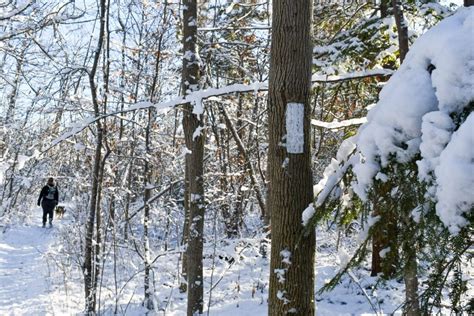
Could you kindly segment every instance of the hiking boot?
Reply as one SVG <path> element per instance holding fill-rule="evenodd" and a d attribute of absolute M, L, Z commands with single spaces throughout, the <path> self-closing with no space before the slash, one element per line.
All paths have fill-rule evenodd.
<path fill-rule="evenodd" d="M 42 226 L 44 228 L 46 223 L 43 223 Z"/>

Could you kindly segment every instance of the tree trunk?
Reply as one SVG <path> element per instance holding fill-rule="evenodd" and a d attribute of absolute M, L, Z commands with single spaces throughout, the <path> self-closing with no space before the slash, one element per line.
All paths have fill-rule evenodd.
<path fill-rule="evenodd" d="M 21 76 L 24 60 L 24 54 L 26 49 L 21 51 L 20 55 L 17 59 L 16 69 L 15 73 L 15 77 L 12 86 L 13 86 L 13 90 L 11 92 L 8 97 L 8 105 L 4 120 L 3 125 L 6 126 L 10 125 L 11 121 L 12 121 L 17 97 L 20 85 L 20 82 Z"/>
<path fill-rule="evenodd" d="M 144 230 L 143 234 L 144 250 L 144 274 L 145 272 L 144 281 L 144 306 L 149 310 L 153 310 L 152 289 L 150 278 L 151 268 L 150 250 L 149 241 L 149 231 L 150 211 L 150 207 L 148 202 L 151 196 L 151 171 L 150 164 L 148 160 L 150 153 L 150 138 L 151 126 L 154 120 L 153 109 L 148 109 L 148 122 L 146 130 L 145 143 L 146 153 L 144 173 Z"/>
<path fill-rule="evenodd" d="M 383 18 L 387 17 L 389 13 L 388 11 L 389 11 L 390 4 L 390 0 L 381 0 L 380 3 L 379 7 L 380 13 L 380 17 Z"/>
<path fill-rule="evenodd" d="M 144 213 L 144 230 L 143 234 L 144 252 L 144 301 L 143 305 L 149 310 L 154 310 L 152 296 L 153 295 L 150 277 L 151 271 L 150 249 L 149 242 L 149 216 L 150 218 L 148 201 L 150 197 L 150 189 L 145 188 L 145 197 L 144 204 L 145 202 Z"/>
<path fill-rule="evenodd" d="M 283 315 L 287 314 L 304 315 L 314 315 L 314 270 L 315 236 L 314 231 L 301 239 L 303 232 L 301 221 L 302 212 L 313 202 L 310 144 L 310 93 L 312 58 L 311 32 L 312 16 L 312 1 L 308 0 L 293 1 L 289 0 L 273 0 L 273 27 L 271 51 L 268 110 L 269 116 L 268 188 L 267 207 L 270 216 L 272 241 L 270 278 L 269 315 Z"/>
<path fill-rule="evenodd" d="M 408 33 L 408 29 L 403 13 L 403 8 L 401 0 L 392 0 L 393 11 L 397 27 L 398 38 L 399 44 L 399 50 L 400 64 L 402 63 L 409 49 Z"/>
<path fill-rule="evenodd" d="M 190 316 L 203 313 L 203 266 L 202 262 L 203 242 L 204 213 L 205 209 L 204 204 L 203 169 L 204 142 L 203 119 L 203 111 L 195 111 L 193 105 L 188 103 L 183 106 L 183 127 L 186 145 L 191 152 L 186 155 L 186 181 L 189 221 L 188 244 L 186 252 L 187 268 L 188 301 L 187 314 Z M 199 58 L 197 51 L 197 0 L 183 0 L 183 47 L 184 53 L 182 75 L 182 88 L 185 95 L 199 88 L 200 69 Z"/>
<path fill-rule="evenodd" d="M 228 238 L 236 238 L 236 232 L 232 224 L 232 197 L 228 193 L 231 187 L 228 180 L 229 180 L 228 170 L 229 168 L 229 157 L 225 154 L 227 153 L 226 149 L 229 145 L 229 139 L 225 130 L 221 129 L 215 128 L 215 125 L 217 125 L 216 118 L 213 111 L 211 106 L 210 109 L 210 113 L 212 114 L 213 122 L 213 128 L 214 136 L 216 140 L 216 144 L 218 148 L 219 161 L 221 174 L 219 181 L 220 186 L 220 190 L 224 193 L 226 197 L 220 207 L 221 212 L 225 227 L 226 234 Z M 219 115 L 219 119 L 222 120 L 223 119 Z M 220 103 L 217 107 L 221 108 Z"/>
<path fill-rule="evenodd" d="M 95 303 L 96 290 L 94 287 L 94 281 L 93 274 L 94 270 L 93 255 L 93 244 L 95 220 L 98 196 L 99 176 L 101 157 L 102 140 L 103 136 L 102 128 L 99 123 L 97 123 L 98 127 L 95 152 L 93 169 L 92 180 L 91 196 L 89 208 L 89 214 L 86 225 L 86 233 L 84 271 L 85 301 L 86 307 L 85 309 L 87 314 L 91 315 L 95 314 Z"/>
<path fill-rule="evenodd" d="M 397 232 L 397 219 L 388 209 L 386 201 L 390 201 L 385 196 L 390 192 L 384 192 L 380 195 L 376 189 L 373 203 L 374 209 L 373 216 L 382 216 L 382 223 L 378 223 L 372 236 L 372 259 L 371 276 L 375 276 L 379 273 L 383 272 L 383 277 L 387 279 L 392 278 L 395 272 L 395 268 L 394 264 L 397 263 L 398 254 L 395 250 L 399 247 L 394 243 Z M 399 46 L 400 65 L 403 62 L 409 49 L 408 30 L 406 22 L 404 18 L 401 0 L 392 0 L 392 7 L 397 27 Z M 381 17 L 384 18 L 389 14 L 389 0 L 382 0 L 380 4 Z M 380 251 L 390 246 L 390 250 L 386 258 L 381 258 Z M 385 65 L 385 68 L 390 68 L 390 65 Z M 388 191 L 382 187 L 382 191 Z M 384 203 L 383 199 L 386 199 Z"/>
<path fill-rule="evenodd" d="M 102 253 L 105 253 L 105 241 L 103 235 L 103 226 L 102 222 L 103 214 L 101 205 L 102 197 L 102 192 L 104 176 L 104 172 L 106 164 L 107 159 L 111 152 L 108 148 L 101 161 L 99 172 L 99 178 L 97 191 L 96 210 L 96 233 L 95 237 L 94 264 L 95 266 L 93 280 L 93 285 L 94 293 L 96 293 L 99 282 L 99 278 L 102 259 Z M 100 290 L 99 292 L 99 299 L 97 299 L 97 295 L 92 296 L 92 305 L 95 311 L 96 307 L 100 310 L 100 302 L 98 305 L 96 301 L 100 301 Z M 101 254 L 101 245 L 103 251 Z M 104 138 L 106 133 L 104 131 Z"/>
<path fill-rule="evenodd" d="M 412 210 L 420 206 L 421 199 L 418 197 L 423 195 L 417 191 L 417 189 L 407 184 L 416 182 L 416 168 L 413 167 L 412 172 L 404 174 L 407 185 L 398 188 L 404 193 L 397 200 L 402 209 L 399 212 L 401 216 L 400 220 L 403 237 L 402 244 L 402 248 L 405 260 L 404 265 L 403 274 L 405 285 L 405 298 L 404 315 L 411 316 L 421 316 L 418 292 L 417 257 L 418 244 L 417 231 L 419 231 L 419 224 L 414 221 L 412 215 Z"/>
<path fill-rule="evenodd" d="M 144 182 L 145 186 L 144 193 L 144 264 L 145 271 L 144 284 L 144 306 L 149 310 L 154 310 L 153 297 L 153 289 L 151 279 L 152 266 L 151 265 L 151 252 L 149 242 L 150 209 L 149 202 L 151 195 L 152 170 L 150 164 L 149 158 L 152 154 L 150 149 L 151 139 L 151 132 L 152 126 L 155 121 L 155 111 L 153 107 L 148 110 L 148 121 L 145 133 L 145 147 L 146 151 L 144 177 Z M 155 62 L 155 68 L 152 83 L 150 89 L 149 96 L 150 102 L 154 102 L 159 78 L 161 57 L 161 48 L 164 30 L 162 31 L 159 37 L 157 46 Z M 163 27 L 165 26 L 167 18 L 167 2 L 165 2 L 163 10 Z"/>
<path fill-rule="evenodd" d="M 188 159 L 188 153 L 185 158 L 185 184 L 184 197 L 183 202 L 185 215 L 184 213 L 183 233 L 181 242 L 181 246 L 186 247 L 189 240 L 189 184 Z M 182 274 L 182 278 L 179 290 L 182 294 L 183 293 L 187 292 L 187 256 L 185 252 L 181 253 Z"/>
<path fill-rule="evenodd" d="M 101 159 L 102 154 L 103 130 L 101 120 L 96 121 L 97 132 L 96 143 L 92 176 L 91 199 L 90 197 L 89 213 L 86 225 L 85 248 L 84 271 L 85 301 L 85 310 L 86 314 L 91 315 L 95 314 L 96 289 L 94 286 L 94 279 L 93 275 L 94 271 L 93 252 L 93 240 L 96 209 L 97 209 Z M 94 113 L 97 118 L 100 114 L 100 112 L 97 94 L 97 87 L 95 81 L 95 77 L 103 44 L 104 38 L 106 7 L 106 0 L 100 0 L 100 26 L 98 44 L 95 52 L 93 65 L 89 74 L 89 81 L 91 92 L 91 97 L 94 108 Z"/>
<path fill-rule="evenodd" d="M 134 160 L 135 159 L 131 158 L 129 164 L 127 168 L 127 173 L 126 184 L 127 192 L 125 196 L 124 219 L 123 232 L 124 240 L 128 240 L 128 234 L 130 225 L 129 218 L 129 214 L 132 197 L 131 193 L 132 181 L 132 174 L 133 170 Z M 131 142 L 130 151 L 130 157 L 134 157 L 133 156 L 134 154 L 134 141 Z M 133 133 L 132 136 L 133 138 Z"/>
<path fill-rule="evenodd" d="M 380 253 L 383 248 L 383 233 L 378 225 L 373 227 L 372 238 L 372 243 L 371 266 L 371 276 L 376 276 L 382 272 L 382 259 Z M 375 218 L 382 215 L 379 209 L 381 207 L 379 201 L 379 197 L 376 193 L 372 201 L 372 211 L 373 209 L 372 216 Z"/>
<path fill-rule="evenodd" d="M 406 258 L 404 273 L 406 304 L 404 308 L 404 315 L 411 316 L 417 316 L 422 315 L 419 308 L 418 289 L 417 267 L 416 254 L 416 247 L 405 242 L 404 250 Z"/>
<path fill-rule="evenodd" d="M 376 231 L 375 230 L 372 236 L 372 245 L 371 266 L 371 276 L 377 276 L 382 271 L 381 268 L 381 261 L 380 252 L 383 248 L 381 244 L 381 239 L 380 232 Z M 378 215 L 375 211 L 373 214 L 374 217 Z"/>

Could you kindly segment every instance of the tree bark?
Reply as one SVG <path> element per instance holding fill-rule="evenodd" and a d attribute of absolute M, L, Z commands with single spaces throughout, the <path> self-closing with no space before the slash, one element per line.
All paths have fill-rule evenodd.
<path fill-rule="evenodd" d="M 418 245 L 417 230 L 419 233 L 419 224 L 414 221 L 412 215 L 412 210 L 419 206 L 421 202 L 417 195 L 422 196 L 417 189 L 413 188 L 409 185 L 402 187 L 398 187 L 404 192 L 397 200 L 402 209 L 398 212 L 402 215 L 400 219 L 402 233 L 403 233 L 402 248 L 404 256 L 404 265 L 403 274 L 405 285 L 405 296 L 404 315 L 411 316 L 419 316 L 421 315 L 418 291 L 417 257 Z M 413 167 L 412 172 L 405 174 L 406 183 L 413 183 L 417 180 L 416 177 L 415 167 Z"/>
<path fill-rule="evenodd" d="M 145 147 L 146 153 L 145 157 L 144 178 L 144 232 L 143 236 L 144 240 L 144 270 L 145 274 L 144 279 L 144 306 L 149 310 L 154 310 L 153 295 L 153 290 L 151 276 L 152 269 L 150 244 L 149 239 L 150 207 L 149 202 L 151 195 L 152 170 L 149 158 L 152 154 L 151 149 L 151 134 L 152 126 L 156 119 L 154 107 L 148 110 L 148 120 L 145 135 Z M 164 32 L 163 29 L 158 39 L 156 51 L 155 65 L 153 78 L 149 94 L 150 102 L 154 102 L 158 84 L 161 58 L 160 60 L 162 41 Z M 167 2 L 165 2 L 163 10 L 163 27 L 164 29 L 167 19 Z"/>
<path fill-rule="evenodd" d="M 386 202 L 391 199 L 386 197 L 390 192 L 384 192 L 380 195 L 379 190 L 375 190 L 375 194 L 373 202 L 374 210 L 373 216 L 382 216 L 383 223 L 378 224 L 372 236 L 372 259 L 371 276 L 375 276 L 382 272 L 384 278 L 388 279 L 392 278 L 395 272 L 395 266 L 398 256 L 397 251 L 398 247 L 394 241 L 397 233 L 397 218 L 388 209 Z M 402 64 L 409 50 L 408 29 L 404 17 L 402 4 L 401 0 L 391 0 L 393 12 L 397 27 L 399 46 L 399 52 L 400 64 Z M 382 19 L 388 15 L 389 0 L 382 0 L 380 6 Z M 386 258 L 381 258 L 380 251 L 390 246 L 390 250 Z M 381 191 L 388 191 L 382 186 Z M 387 64 L 386 68 L 391 68 Z"/>
<path fill-rule="evenodd" d="M 405 293 L 406 304 L 404 308 L 404 315 L 411 316 L 417 316 L 422 315 L 419 308 L 418 289 L 417 265 L 416 256 L 416 247 L 405 242 L 404 252 L 405 252 L 406 259 L 404 271 Z M 411 232 L 415 229 L 411 228 Z"/>
<path fill-rule="evenodd" d="M 149 239 L 150 208 L 149 203 L 151 195 L 151 169 L 149 159 L 148 157 L 151 155 L 150 146 L 151 139 L 150 138 L 151 130 L 154 119 L 154 109 L 148 109 L 148 121 L 145 133 L 145 151 L 146 149 L 144 167 L 144 230 L 143 235 L 144 257 L 144 302 L 143 304 L 149 311 L 154 309 L 152 297 L 153 297 L 153 292 L 151 280 L 151 274 L 152 270 L 151 265 L 151 258 Z"/>
<path fill-rule="evenodd" d="M 379 10 L 380 8 L 380 17 L 383 18 L 387 17 L 388 15 L 388 10 L 390 5 L 390 1 L 388 0 L 381 0 L 380 3 Z"/>
<path fill-rule="evenodd" d="M 96 290 L 94 287 L 94 281 L 93 274 L 94 270 L 93 253 L 93 244 L 95 220 L 96 211 L 98 199 L 99 175 L 101 156 L 101 151 L 103 135 L 102 126 L 98 127 L 94 160 L 92 179 L 91 198 L 89 208 L 89 214 L 86 226 L 86 232 L 84 272 L 85 293 L 86 313 L 92 315 L 95 313 Z"/>
<path fill-rule="evenodd" d="M 270 216 L 272 245 L 271 252 L 269 315 L 283 315 L 287 314 L 304 315 L 314 315 L 314 271 L 315 237 L 314 231 L 300 240 L 303 233 L 301 218 L 302 212 L 313 200 L 310 146 L 310 93 L 312 58 L 311 32 L 312 16 L 312 1 L 308 0 L 293 1 L 289 0 L 274 0 L 273 4 L 271 57 L 270 66 L 268 111 L 269 119 L 268 184 L 267 209 Z M 289 122 L 291 118 L 297 119 L 297 125 L 303 127 L 295 130 Z M 296 141 L 287 139 L 288 131 L 299 135 Z M 300 144 L 297 149 L 289 147 Z M 289 128 L 284 127 L 287 122 Z M 286 119 L 285 112 L 289 113 Z"/>
<path fill-rule="evenodd" d="M 21 75 L 24 61 L 24 56 L 26 48 L 20 52 L 20 56 L 18 56 L 17 61 L 15 75 L 13 83 L 12 82 L 13 89 L 8 97 L 8 105 L 4 120 L 3 121 L 3 125 L 6 126 L 10 125 L 12 118 L 13 120 L 13 115 L 16 103 L 16 99 L 19 91 Z"/>
<path fill-rule="evenodd" d="M 99 171 L 99 176 L 97 192 L 96 211 L 96 228 L 94 256 L 95 257 L 94 262 L 95 270 L 93 278 L 93 285 L 94 293 L 96 293 L 99 282 L 99 277 L 101 270 L 101 262 L 103 262 L 103 257 L 102 253 L 105 253 L 105 239 L 103 231 L 103 214 L 101 206 L 103 186 L 104 180 L 104 173 L 107 159 L 111 152 L 108 147 L 107 150 L 103 156 L 101 160 Z M 99 299 L 96 294 L 92 296 L 93 301 L 91 303 L 95 310 L 96 308 L 100 310 L 100 289 L 99 292 Z M 104 138 L 106 133 L 104 131 Z M 100 251 L 102 246 L 102 252 Z"/>
<path fill-rule="evenodd" d="M 193 104 L 188 103 L 183 106 L 183 127 L 187 149 L 191 151 L 185 158 L 186 169 L 186 187 L 188 214 L 188 243 L 186 252 L 187 268 L 188 301 L 187 312 L 189 316 L 203 313 L 203 239 L 204 215 L 205 208 L 204 203 L 203 168 L 204 144 L 203 113 L 196 113 Z M 182 88 L 184 95 L 199 89 L 200 69 L 199 58 L 197 50 L 197 0 L 183 0 L 183 49 Z"/>
<path fill-rule="evenodd" d="M 89 213 L 86 225 L 84 272 L 85 300 L 85 310 L 86 314 L 91 315 L 95 314 L 96 289 L 94 286 L 94 278 L 93 245 L 95 217 L 97 206 L 99 185 L 102 143 L 103 141 L 103 128 L 100 120 L 96 120 L 96 125 L 97 129 L 96 144 L 92 176 L 91 198 L 89 208 Z M 91 92 L 91 97 L 94 108 L 94 113 L 96 117 L 100 115 L 100 111 L 99 107 L 95 77 L 103 44 L 104 38 L 106 7 L 106 0 L 100 0 L 100 26 L 98 44 L 95 52 L 93 65 L 89 74 L 89 81 Z"/>
<path fill-rule="evenodd" d="M 371 265 L 371 276 L 377 276 L 382 271 L 381 268 L 381 261 L 380 252 L 383 248 L 383 247 L 381 243 L 381 239 L 380 232 L 376 231 L 375 230 L 372 236 L 372 244 Z M 374 217 L 378 215 L 376 211 L 373 214 Z"/>
<path fill-rule="evenodd" d="M 400 64 L 404 62 L 405 57 L 408 52 L 409 48 L 408 33 L 408 28 L 405 19 L 404 20 L 402 1 L 400 0 L 392 0 L 393 11 L 397 27 L 398 38 L 399 44 L 399 52 Z"/>
<path fill-rule="evenodd" d="M 185 161 L 185 179 L 184 184 L 185 184 L 183 204 L 184 204 L 184 209 L 185 215 L 184 213 L 183 233 L 181 242 L 181 246 L 186 247 L 189 240 L 189 183 L 188 158 L 186 154 Z M 188 262 L 186 252 L 183 252 L 181 256 L 182 271 L 182 280 L 179 289 L 180 292 L 183 293 L 187 292 L 187 265 L 188 267 L 187 260 Z"/>
<path fill-rule="evenodd" d="M 393 187 L 390 182 L 382 183 L 377 182 L 374 186 L 373 211 L 373 216 L 379 216 L 382 218 L 373 226 L 372 241 L 372 267 L 371 276 L 375 276 L 382 272 L 383 279 L 390 279 L 394 277 L 399 262 L 398 258 L 399 256 L 398 251 L 399 247 L 398 242 L 398 222 L 396 205 L 390 195 Z M 380 254 L 381 250 L 385 252 L 382 258 Z"/>

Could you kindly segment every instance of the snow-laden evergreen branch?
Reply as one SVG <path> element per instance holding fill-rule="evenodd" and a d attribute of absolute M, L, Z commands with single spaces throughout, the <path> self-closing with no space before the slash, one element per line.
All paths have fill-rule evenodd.
<path fill-rule="evenodd" d="M 363 202 L 367 201 L 369 189 L 373 186 L 375 180 L 387 179 L 383 169 L 392 164 L 406 164 L 415 161 L 417 165 L 418 178 L 420 185 L 427 185 L 426 197 L 436 203 L 436 211 L 440 219 L 449 229 L 451 233 L 456 234 L 469 223 L 466 218 L 472 213 L 474 198 L 470 191 L 474 182 L 473 148 L 474 142 L 473 134 L 474 120 L 473 108 L 474 96 L 473 68 L 468 66 L 474 62 L 473 51 L 464 48 L 463 44 L 470 41 L 474 12 L 474 8 L 465 8 L 454 15 L 445 19 L 415 42 L 402 66 L 390 79 L 380 93 L 380 101 L 368 112 L 367 121 L 350 141 L 351 145 L 346 141 L 342 144 L 337 158 L 325 169 L 324 177 L 316 187 L 316 209 L 310 207 L 303 214 L 302 222 L 307 225 L 350 166 L 355 178 L 350 186 Z M 356 147 L 355 155 L 349 161 L 348 151 L 343 147 L 352 148 Z"/>

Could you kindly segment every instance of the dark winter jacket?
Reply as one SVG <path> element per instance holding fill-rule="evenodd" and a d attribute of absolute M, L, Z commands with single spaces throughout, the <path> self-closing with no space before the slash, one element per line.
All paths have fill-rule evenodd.
<path fill-rule="evenodd" d="M 40 205 L 42 199 L 49 202 L 50 201 L 54 201 L 56 205 L 57 203 L 58 205 L 58 199 L 59 193 L 58 195 L 58 190 L 57 186 L 53 186 L 45 185 L 42 189 L 40 193 L 39 199 L 37 204 Z"/>

